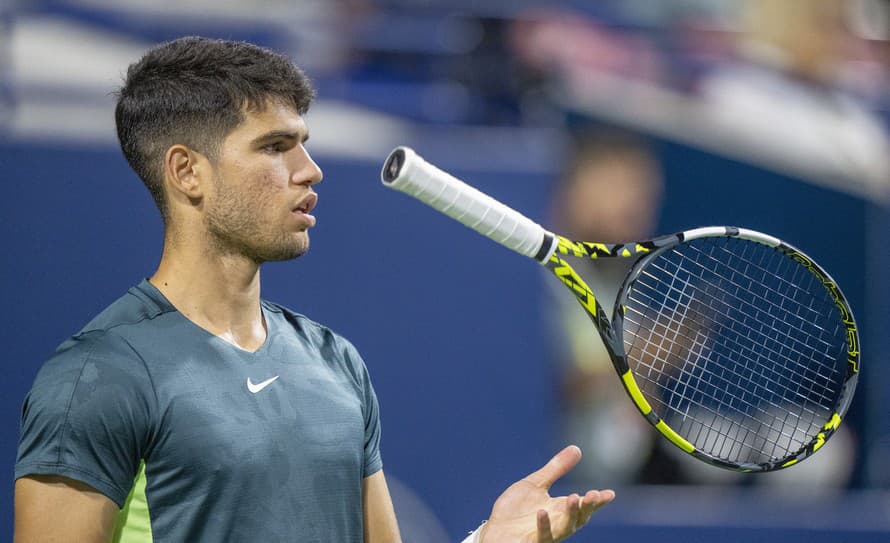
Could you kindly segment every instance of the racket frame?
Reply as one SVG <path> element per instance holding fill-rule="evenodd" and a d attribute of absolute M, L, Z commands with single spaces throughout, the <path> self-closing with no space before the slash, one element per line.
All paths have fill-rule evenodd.
<path fill-rule="evenodd" d="M 605 244 L 575 241 L 547 232 L 554 237 L 546 261 L 537 260 L 553 273 L 572 292 L 599 332 L 614 367 L 626 392 L 643 417 L 669 441 L 682 450 L 700 460 L 722 468 L 744 472 L 758 472 L 773 471 L 794 465 L 819 450 L 837 430 L 850 405 L 857 385 L 860 359 L 858 331 L 849 304 L 835 282 L 827 272 L 797 248 L 772 236 L 748 229 L 728 226 L 713 226 L 698 228 L 649 240 L 624 244 Z M 798 450 L 782 458 L 767 462 L 733 462 L 710 454 L 697 448 L 672 428 L 654 410 L 642 391 L 627 361 L 623 335 L 625 312 L 625 302 L 630 289 L 650 260 L 682 243 L 699 238 L 733 237 L 760 243 L 776 250 L 801 265 L 816 277 L 828 292 L 840 314 L 846 330 L 847 368 L 839 397 L 832 410 L 832 416 L 825 422 L 820 431 Z M 637 258 L 626 275 L 615 301 L 611 321 L 590 288 L 564 258 L 569 256 L 579 258 Z"/>

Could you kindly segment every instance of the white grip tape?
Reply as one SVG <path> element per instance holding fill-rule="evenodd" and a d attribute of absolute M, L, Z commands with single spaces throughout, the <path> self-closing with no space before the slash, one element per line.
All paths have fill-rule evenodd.
<path fill-rule="evenodd" d="M 398 147 L 390 155 L 403 151 L 405 159 L 395 179 L 388 179 L 386 170 L 392 160 L 386 160 L 382 174 L 383 184 L 412 196 L 441 212 L 499 243 L 519 253 L 532 258 L 540 251 L 546 231 L 538 224 L 516 211 L 427 162 L 408 147 Z"/>

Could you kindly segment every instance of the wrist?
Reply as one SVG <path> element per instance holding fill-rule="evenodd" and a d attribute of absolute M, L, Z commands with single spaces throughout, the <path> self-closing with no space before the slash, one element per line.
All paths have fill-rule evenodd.
<path fill-rule="evenodd" d="M 477 530 L 478 535 L 475 543 L 482 543 L 483 541 L 484 534 L 488 526 L 488 521 L 484 521 L 480 527 Z"/>
<path fill-rule="evenodd" d="M 483 535 L 487 525 L 487 521 L 483 521 L 483 522 L 476 530 L 472 532 L 464 539 L 462 543 L 481 543 Z"/>

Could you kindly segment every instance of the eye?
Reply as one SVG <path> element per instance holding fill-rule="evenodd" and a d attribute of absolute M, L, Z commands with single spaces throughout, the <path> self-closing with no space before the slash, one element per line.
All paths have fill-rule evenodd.
<path fill-rule="evenodd" d="M 262 149 L 265 153 L 275 154 L 283 152 L 287 150 L 287 145 L 282 142 L 275 142 L 263 146 Z"/>

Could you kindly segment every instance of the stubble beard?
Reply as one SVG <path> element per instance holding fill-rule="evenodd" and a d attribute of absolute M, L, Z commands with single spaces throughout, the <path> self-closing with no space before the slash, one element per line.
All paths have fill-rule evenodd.
<path fill-rule="evenodd" d="M 205 216 L 205 224 L 214 249 L 222 254 L 241 256 L 258 264 L 268 262 L 292 260 L 304 255 L 310 246 L 308 232 L 304 231 L 296 235 L 275 224 L 264 225 L 259 219 L 260 215 L 252 210 L 261 210 L 268 206 L 258 198 L 244 198 L 230 190 L 225 183 L 217 181 L 218 192 L 213 205 L 208 207 Z"/>

